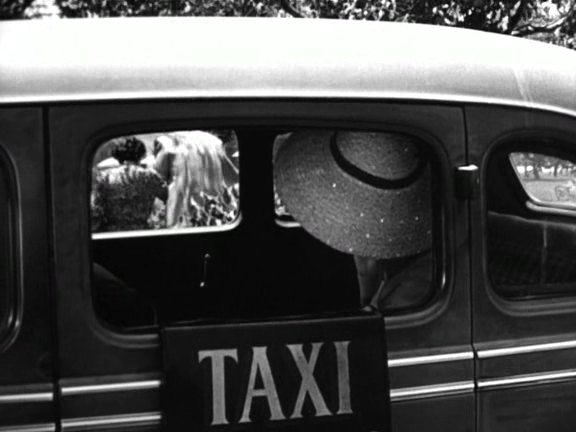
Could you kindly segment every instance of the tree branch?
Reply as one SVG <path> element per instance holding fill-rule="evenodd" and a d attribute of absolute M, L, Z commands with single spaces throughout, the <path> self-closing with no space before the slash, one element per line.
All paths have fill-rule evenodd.
<path fill-rule="evenodd" d="M 509 21 L 508 26 L 506 33 L 512 33 L 516 27 L 519 23 L 528 5 L 529 0 L 520 0 L 518 8 L 514 14 L 511 17 Z"/>
<path fill-rule="evenodd" d="M 280 4 L 283 9 L 288 13 L 294 17 L 301 18 L 303 18 L 303 16 L 290 2 L 290 0 L 280 0 Z"/>
<path fill-rule="evenodd" d="M 527 24 L 511 32 L 512 35 L 524 37 L 532 34 L 541 33 L 550 33 L 556 30 L 562 26 L 562 25 L 576 14 L 576 0 L 572 0 L 569 8 L 567 12 L 559 18 L 549 23 L 542 25 Z"/>

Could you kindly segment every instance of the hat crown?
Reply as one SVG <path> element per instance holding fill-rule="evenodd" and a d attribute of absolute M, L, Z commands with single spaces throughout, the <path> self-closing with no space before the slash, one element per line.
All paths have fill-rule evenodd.
<path fill-rule="evenodd" d="M 292 215 L 308 233 L 331 247 L 344 253 L 380 259 L 398 258 L 416 254 L 430 248 L 432 239 L 431 232 L 432 209 L 431 204 L 431 171 L 427 155 L 421 148 L 418 140 L 407 135 L 373 132 L 353 132 L 317 130 L 295 132 L 283 138 L 275 159 L 275 177 L 278 194 Z"/>
<path fill-rule="evenodd" d="M 417 147 L 411 138 L 398 134 L 371 132 L 337 132 L 334 138 L 339 151 L 345 160 L 355 167 L 364 172 L 380 179 L 392 181 L 404 179 L 414 172 L 421 161 Z"/>

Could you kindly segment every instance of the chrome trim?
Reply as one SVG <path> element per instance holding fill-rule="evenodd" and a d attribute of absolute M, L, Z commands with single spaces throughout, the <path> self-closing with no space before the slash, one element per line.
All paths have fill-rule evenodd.
<path fill-rule="evenodd" d="M 128 382 L 119 382 L 102 384 L 67 386 L 62 386 L 62 395 L 65 396 L 80 395 L 113 392 L 118 392 L 139 390 L 156 389 L 161 388 L 162 382 L 159 378 L 155 380 L 136 381 Z"/>
<path fill-rule="evenodd" d="M 542 204 L 530 201 L 526 201 L 526 206 L 529 210 L 534 211 L 539 213 L 559 215 L 566 216 L 574 217 L 576 214 L 576 208 L 573 207 L 569 208 L 560 207 L 563 205 L 559 203 L 550 203 Z"/>
<path fill-rule="evenodd" d="M 410 366 L 438 363 L 457 361 L 472 360 L 474 359 L 474 353 L 471 351 L 467 351 L 463 352 L 458 352 L 434 355 L 429 355 L 423 356 L 392 359 L 388 359 L 388 365 L 390 368 Z"/>
<path fill-rule="evenodd" d="M 42 424 L 20 425 L 8 426 L 4 427 L 0 427 L 0 432 L 56 432 L 56 425 L 51 423 L 49 424 Z"/>
<path fill-rule="evenodd" d="M 233 221 L 220 226 L 195 227 L 183 228 L 168 228 L 144 230 L 95 233 L 92 234 L 92 240 L 99 240 L 133 238 L 180 235 L 195 235 L 211 233 L 218 233 L 232 230 L 238 227 L 242 220 L 241 214 L 239 214 L 237 218 Z"/>
<path fill-rule="evenodd" d="M 160 424 L 162 417 L 162 412 L 149 412 L 145 413 L 118 415 L 91 417 L 62 419 L 62 431 L 75 431 L 88 430 L 92 428 L 128 426 L 136 426 L 155 425 Z"/>
<path fill-rule="evenodd" d="M 457 167 L 457 171 L 464 172 L 475 172 L 479 169 L 477 165 L 471 164 L 466 165 Z"/>
<path fill-rule="evenodd" d="M 390 390 L 390 397 L 392 402 L 445 396 L 466 393 L 472 393 L 475 389 L 475 385 L 473 381 L 462 381 L 462 382 L 414 387 L 395 389 Z"/>
<path fill-rule="evenodd" d="M 5 403 L 18 403 L 41 402 L 52 402 L 54 397 L 52 392 L 40 392 L 39 393 L 35 393 L 5 394 L 0 394 L 0 404 Z"/>
<path fill-rule="evenodd" d="M 477 353 L 479 359 L 490 358 L 514 355 L 533 353 L 567 349 L 576 349 L 576 340 L 571 340 L 569 341 L 557 342 L 538 344 L 513 347 L 499 348 L 483 350 L 478 350 Z"/>
<path fill-rule="evenodd" d="M 568 370 L 521 375 L 517 375 L 505 378 L 496 378 L 480 379 L 478 382 L 478 388 L 482 390 L 495 388 L 512 387 L 522 385 L 532 385 L 545 384 L 553 382 L 571 381 L 576 379 L 576 369 L 570 369 Z"/>
<path fill-rule="evenodd" d="M 286 228 L 300 228 L 301 226 L 301 224 L 299 222 L 295 221 L 283 221 L 277 218 L 276 217 L 275 222 L 276 224 L 281 227 Z"/>

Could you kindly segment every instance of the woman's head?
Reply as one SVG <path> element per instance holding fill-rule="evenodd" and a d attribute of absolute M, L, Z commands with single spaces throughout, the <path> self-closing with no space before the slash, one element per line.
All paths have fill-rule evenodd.
<path fill-rule="evenodd" d="M 112 156 L 116 159 L 121 163 L 127 162 L 138 163 L 146 154 L 146 147 L 142 141 L 134 137 L 129 137 L 123 141 L 118 143 L 114 145 L 112 152 Z"/>

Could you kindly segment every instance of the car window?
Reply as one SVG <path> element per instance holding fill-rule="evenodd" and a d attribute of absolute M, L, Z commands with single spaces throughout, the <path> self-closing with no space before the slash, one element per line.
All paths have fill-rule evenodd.
<path fill-rule="evenodd" d="M 576 166 L 571 161 L 554 156 L 545 154 L 525 152 L 511 152 L 509 158 L 520 183 L 531 201 L 536 204 L 545 206 L 561 208 L 576 209 Z"/>
<path fill-rule="evenodd" d="M 146 235 L 158 230 L 191 230 L 212 227 L 233 227 L 239 216 L 238 146 L 234 133 L 229 131 L 204 131 L 198 130 L 145 134 L 117 137 L 102 144 L 95 153 L 92 165 L 91 215 L 92 231 L 96 234 L 117 233 Z"/>
<path fill-rule="evenodd" d="M 92 295 L 98 317 L 109 326 L 137 329 L 180 321 L 224 319 L 228 320 L 353 310 L 369 303 L 391 315 L 425 307 L 441 289 L 440 245 L 435 243 L 439 203 L 433 200 L 437 176 L 434 160 L 426 144 L 415 137 L 398 133 L 287 129 L 266 126 L 211 130 L 169 131 L 116 137 L 100 145 L 93 159 L 90 203 L 92 223 Z M 285 177 L 281 162 L 289 150 L 308 138 L 332 152 L 333 140 L 354 140 L 354 145 L 370 150 L 371 143 L 398 139 L 411 150 L 407 154 L 379 152 L 384 157 L 379 164 L 393 176 L 378 199 L 352 192 L 351 188 L 371 183 L 373 174 L 348 183 L 347 165 L 332 166 L 339 177 L 322 176 L 323 160 L 316 154 L 298 154 L 293 166 L 304 169 L 300 180 Z M 340 245 L 337 236 L 352 229 L 357 221 L 373 218 L 373 229 L 356 233 L 356 243 Z M 175 157 L 166 162 L 163 150 L 174 147 L 178 157 L 181 145 L 193 151 L 188 171 L 180 170 Z M 322 205 L 329 204 L 331 213 L 322 216 L 320 232 L 310 227 L 306 207 L 311 206 L 314 215 L 324 215 Z M 315 193 L 301 202 L 295 201 L 293 191 Z M 126 161 L 126 154 L 138 150 L 138 161 Z M 372 248 L 387 251 L 384 255 L 371 256 Z M 406 174 L 394 168 L 401 162 L 405 164 Z M 401 242 L 399 250 L 388 245 Z M 346 215 L 348 223 L 337 222 Z M 371 293 L 362 301 L 363 292 Z"/>
<path fill-rule="evenodd" d="M 576 193 L 574 171 L 575 166 L 568 156 L 562 157 L 560 152 L 547 142 L 530 142 L 529 151 L 512 151 L 505 149 L 495 152 L 488 163 L 487 178 L 487 202 L 488 206 L 487 221 L 487 254 L 488 270 L 495 290 L 504 297 L 512 299 L 532 299 L 576 295 L 576 270 L 573 264 L 573 258 L 576 253 L 576 213 L 571 209 L 576 209 Z"/>

